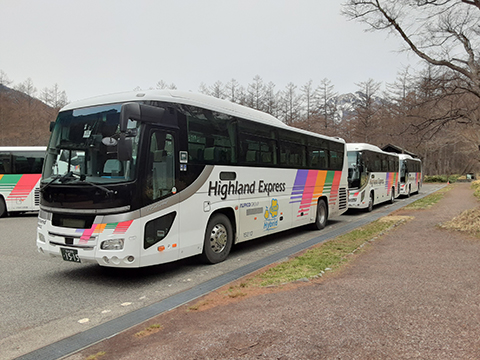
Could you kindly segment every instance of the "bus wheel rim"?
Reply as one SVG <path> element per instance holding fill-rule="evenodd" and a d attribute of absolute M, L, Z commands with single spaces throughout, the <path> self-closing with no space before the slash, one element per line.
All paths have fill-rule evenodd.
<path fill-rule="evenodd" d="M 227 244 L 227 239 L 228 239 L 226 227 L 225 226 L 221 224 L 216 224 L 212 229 L 211 235 L 210 238 L 210 244 L 211 248 L 214 253 L 221 253 L 225 248 Z"/>
<path fill-rule="evenodd" d="M 326 214 L 326 210 L 322 207 L 319 209 L 318 218 L 321 224 L 322 223 L 325 221 Z"/>

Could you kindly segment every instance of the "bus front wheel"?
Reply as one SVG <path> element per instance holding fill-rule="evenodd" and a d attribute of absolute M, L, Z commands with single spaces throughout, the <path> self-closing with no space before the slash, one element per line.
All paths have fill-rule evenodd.
<path fill-rule="evenodd" d="M 327 206 L 324 200 L 320 199 L 317 206 L 316 220 L 314 224 L 314 228 L 318 230 L 324 229 L 327 223 L 328 215 Z"/>
<path fill-rule="evenodd" d="M 6 216 L 6 206 L 5 202 L 1 196 L 0 198 L 0 218 Z"/>
<path fill-rule="evenodd" d="M 202 255 L 202 259 L 206 262 L 212 264 L 218 263 L 224 261 L 230 252 L 233 242 L 233 229 L 229 218 L 223 214 L 215 214 L 209 221 L 206 230 Z"/>

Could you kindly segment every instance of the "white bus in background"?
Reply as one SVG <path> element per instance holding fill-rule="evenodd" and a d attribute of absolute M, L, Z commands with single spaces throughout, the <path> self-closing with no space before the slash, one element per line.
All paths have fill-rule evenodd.
<path fill-rule="evenodd" d="M 388 201 L 392 203 L 399 194 L 399 158 L 397 154 L 385 152 L 376 146 L 364 143 L 347 143 L 348 168 L 349 208 L 356 209 L 366 209 L 371 212 L 374 205 Z"/>
<path fill-rule="evenodd" d="M 0 147 L 0 218 L 10 213 L 14 212 L 39 211 L 39 187 L 43 163 L 45 155 L 46 147 L 34 146 L 10 146 L 6 147 Z"/>
<path fill-rule="evenodd" d="M 400 162 L 400 195 L 405 195 L 409 197 L 411 194 L 418 193 L 421 187 L 423 181 L 422 170 L 422 161 L 419 159 L 406 154 L 399 154 Z"/>
<path fill-rule="evenodd" d="M 174 91 L 148 91 L 104 96 L 70 104 L 61 110 L 53 128 L 44 166 L 37 238 L 39 252 L 74 262 L 92 262 L 111 267 L 141 267 L 164 263 L 199 254 L 208 264 L 224 261 L 234 244 L 295 227 L 310 224 L 319 230 L 325 226 L 328 218 L 338 216 L 347 210 L 347 160 L 344 140 L 319 135 L 290 127 L 270 115 L 226 101 L 203 95 Z"/>

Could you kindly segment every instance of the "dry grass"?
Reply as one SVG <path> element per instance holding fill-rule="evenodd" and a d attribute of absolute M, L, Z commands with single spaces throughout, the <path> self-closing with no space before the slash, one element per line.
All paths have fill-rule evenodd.
<path fill-rule="evenodd" d="M 449 221 L 439 225 L 440 227 L 445 229 L 459 231 L 467 233 L 480 239 L 480 207 L 475 208 L 467 210 L 463 212 Z M 471 187 L 474 191 L 474 195 L 478 198 L 480 198 L 480 180 L 472 181 Z"/>
<path fill-rule="evenodd" d="M 480 238 L 480 207 L 476 208 L 470 209 L 463 212 L 459 215 L 455 217 L 451 220 L 447 222 L 440 224 L 440 227 L 445 229 L 465 232 L 476 237 Z"/>
<path fill-rule="evenodd" d="M 135 334 L 135 337 L 140 338 L 142 338 L 153 334 L 158 332 L 163 329 L 163 326 L 159 324 L 154 324 Z"/>
<path fill-rule="evenodd" d="M 91 355 L 86 358 L 86 360 L 98 360 L 98 359 L 106 354 L 107 353 L 102 351 L 100 352 L 96 353 L 98 354 Z"/>

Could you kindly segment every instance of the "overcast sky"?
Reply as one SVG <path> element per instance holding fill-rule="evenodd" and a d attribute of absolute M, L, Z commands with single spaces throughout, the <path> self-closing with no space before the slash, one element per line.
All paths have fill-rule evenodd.
<path fill-rule="evenodd" d="M 178 89 L 197 92 L 202 82 L 208 86 L 218 81 L 226 83 L 233 79 L 246 87 L 257 74 L 267 83 L 272 81 L 280 91 L 290 82 L 300 87 L 311 80 L 316 88 L 322 79 L 328 78 L 340 94 L 358 90 L 356 83 L 373 79 L 384 84 L 393 82 L 404 65 L 420 66 L 413 56 L 398 52 L 402 44 L 399 39 L 384 32 L 364 32 L 366 25 L 349 20 L 340 14 L 342 0 L 128 0 L 0 0 L 0 68 L 15 85 L 31 78 L 38 92 L 57 83 L 71 101 L 102 94 L 126 91 L 139 87 L 143 89 L 154 88 L 159 80 L 175 84 Z"/>

